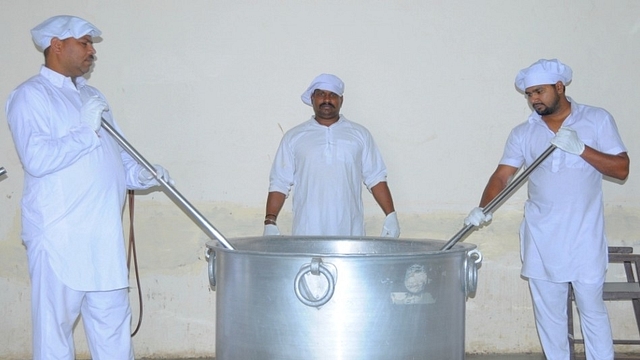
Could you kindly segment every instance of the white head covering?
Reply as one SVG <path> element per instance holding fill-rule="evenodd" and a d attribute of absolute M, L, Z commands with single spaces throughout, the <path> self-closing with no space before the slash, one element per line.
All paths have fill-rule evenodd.
<path fill-rule="evenodd" d="M 340 96 L 342 96 L 344 92 L 344 84 L 341 79 L 334 75 L 330 74 L 319 74 L 311 83 L 307 89 L 301 96 L 302 101 L 306 104 L 311 106 L 311 96 L 316 89 L 330 91 Z"/>
<path fill-rule="evenodd" d="M 562 63 L 556 59 L 547 60 L 545 59 L 540 59 L 527 68 L 520 70 L 515 80 L 515 84 L 520 91 L 524 92 L 526 88 L 533 86 L 539 85 L 556 84 L 559 80 L 566 86 L 572 79 L 572 71 L 570 67 Z"/>
<path fill-rule="evenodd" d="M 50 46 L 51 40 L 55 37 L 62 40 L 72 37 L 78 39 L 88 34 L 94 37 L 101 35 L 101 31 L 92 24 L 80 18 L 66 15 L 62 15 L 52 17 L 46 20 L 32 29 L 31 32 L 34 43 L 42 50 L 44 50 Z"/>

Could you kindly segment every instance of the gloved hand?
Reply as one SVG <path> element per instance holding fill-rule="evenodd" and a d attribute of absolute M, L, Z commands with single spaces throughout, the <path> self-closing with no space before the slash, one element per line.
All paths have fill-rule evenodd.
<path fill-rule="evenodd" d="M 102 117 L 102 113 L 108 110 L 108 105 L 105 100 L 97 96 L 92 96 L 83 100 L 83 104 L 80 110 L 80 117 L 81 121 L 86 123 L 96 132 L 100 129 Z"/>
<path fill-rule="evenodd" d="M 268 224 L 264 226 L 263 236 L 274 236 L 281 235 L 277 226 L 278 225 L 272 224 Z"/>
<path fill-rule="evenodd" d="M 400 234 L 400 229 L 398 219 L 395 211 L 388 214 L 385 219 L 382 230 L 381 237 L 392 237 L 397 238 Z"/>
<path fill-rule="evenodd" d="M 566 127 L 561 127 L 558 131 L 555 136 L 550 143 L 565 151 L 569 153 L 577 155 L 581 155 L 584 151 L 585 145 L 578 136 L 576 131 L 570 128 Z"/>
<path fill-rule="evenodd" d="M 468 225 L 472 224 L 476 226 L 480 226 L 485 223 L 489 222 L 492 218 L 492 213 L 484 214 L 483 212 L 483 208 L 479 207 L 474 207 L 464 221 L 464 225 Z"/>
<path fill-rule="evenodd" d="M 145 168 L 143 168 L 138 175 L 138 181 L 145 186 L 154 186 L 159 185 L 159 183 L 151 172 Z M 166 182 L 172 186 L 176 185 L 175 184 L 174 180 L 170 178 L 169 172 L 160 165 L 154 164 L 155 170 L 159 178 L 161 178 Z"/>

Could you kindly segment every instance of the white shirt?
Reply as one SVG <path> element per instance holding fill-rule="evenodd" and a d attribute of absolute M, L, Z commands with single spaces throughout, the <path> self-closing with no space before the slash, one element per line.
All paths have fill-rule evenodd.
<path fill-rule="evenodd" d="M 557 149 L 530 174 L 528 180 L 528 199 L 525 204 L 525 217 L 520 228 L 521 254 L 523 262 L 522 275 L 531 278 L 560 282 L 576 280 L 586 281 L 603 278 L 607 265 L 607 242 L 604 229 L 602 174 L 577 155 Z M 604 153 L 615 155 L 626 151 L 612 116 L 604 109 L 578 104 L 569 98 L 572 113 L 563 121 L 563 126 L 573 128 L 586 145 Z M 513 129 L 509 137 L 500 163 L 515 167 L 528 166 L 550 146 L 550 141 L 555 135 L 547 126 L 538 114 L 533 112 L 527 121 Z"/>
<path fill-rule="evenodd" d="M 10 94 L 6 107 L 7 118 L 16 148 L 24 169 L 24 185 L 22 203 L 22 238 L 29 254 L 39 251 L 46 252 L 56 275 L 70 288 L 81 291 L 112 290 L 129 286 L 122 223 L 122 212 L 127 188 L 143 188 L 136 177 L 142 168 L 101 128 L 97 135 L 92 128 L 80 120 L 81 96 L 104 96 L 96 89 L 87 85 L 84 78 L 76 78 L 77 89 L 70 79 L 43 66 L 39 74 L 27 80 Z M 110 111 L 102 116 L 117 128 Z"/>
<path fill-rule="evenodd" d="M 289 195 L 291 187 L 295 187 L 293 199 L 293 235 L 331 235 L 360 236 L 365 235 L 362 196 L 362 183 L 369 189 L 382 181 L 386 181 L 386 168 L 381 155 L 369 131 L 364 127 L 348 120 L 342 114 L 337 122 L 328 127 L 321 125 L 313 118 L 289 130 L 284 136 L 277 151 L 271 171 L 269 192 L 277 191 Z"/>

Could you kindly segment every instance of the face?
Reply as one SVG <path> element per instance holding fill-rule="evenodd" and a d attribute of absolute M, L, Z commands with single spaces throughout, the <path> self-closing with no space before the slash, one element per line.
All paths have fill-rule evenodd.
<path fill-rule="evenodd" d="M 337 119 L 339 116 L 341 105 L 342 107 L 343 97 L 335 93 L 325 90 L 317 89 L 311 94 L 311 99 L 316 119 Z"/>
<path fill-rule="evenodd" d="M 525 90 L 525 94 L 531 107 L 540 115 L 542 116 L 554 114 L 559 108 L 560 99 L 559 84 L 553 85 L 539 85 L 530 87 Z"/>
<path fill-rule="evenodd" d="M 56 46 L 55 50 L 58 57 L 58 61 L 60 68 L 57 70 L 64 75 L 74 78 L 84 75 L 89 71 L 94 62 L 96 52 L 93 46 L 93 41 L 90 35 L 86 35 L 78 39 L 73 38 L 73 37 L 62 40 L 55 39 L 56 43 L 52 42 L 52 46 Z"/>

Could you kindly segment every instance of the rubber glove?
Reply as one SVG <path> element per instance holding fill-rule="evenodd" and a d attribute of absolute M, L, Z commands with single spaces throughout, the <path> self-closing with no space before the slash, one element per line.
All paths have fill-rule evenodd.
<path fill-rule="evenodd" d="M 159 185 L 159 183 L 151 172 L 145 168 L 143 168 L 138 175 L 138 179 L 142 185 L 147 186 L 155 186 Z M 163 179 L 166 182 L 172 186 L 175 185 L 174 180 L 170 178 L 169 172 L 160 165 L 154 164 L 154 167 L 158 177 Z"/>
<path fill-rule="evenodd" d="M 385 219 L 382 230 L 381 237 L 392 237 L 397 238 L 400 234 L 400 228 L 396 213 L 395 211 L 388 214 Z"/>
<path fill-rule="evenodd" d="M 268 224 L 264 226 L 263 236 L 274 236 L 281 235 L 277 226 L 277 225 L 272 224 Z"/>
<path fill-rule="evenodd" d="M 97 96 L 92 96 L 85 99 L 80 110 L 80 118 L 82 122 L 86 123 L 96 132 L 100 129 L 102 117 L 102 113 L 108 110 L 108 105 L 105 100 Z"/>
<path fill-rule="evenodd" d="M 474 207 L 464 221 L 464 225 L 468 225 L 472 224 L 476 226 L 479 226 L 492 220 L 492 216 L 491 212 L 485 215 L 483 212 L 483 208 L 479 207 Z"/>
<path fill-rule="evenodd" d="M 555 136 L 550 143 L 565 151 L 569 153 L 577 155 L 581 155 L 584 151 L 585 145 L 578 136 L 576 131 L 570 128 L 566 127 L 561 127 L 558 131 Z"/>

